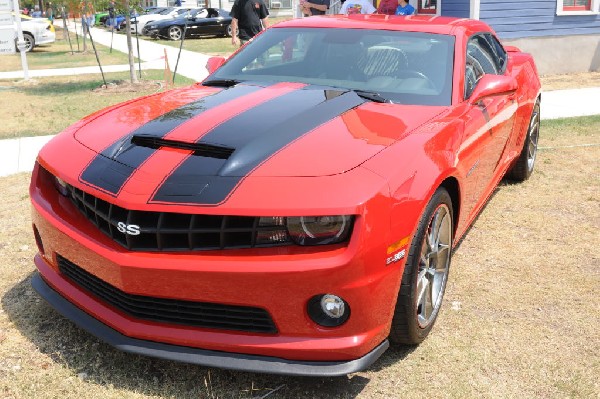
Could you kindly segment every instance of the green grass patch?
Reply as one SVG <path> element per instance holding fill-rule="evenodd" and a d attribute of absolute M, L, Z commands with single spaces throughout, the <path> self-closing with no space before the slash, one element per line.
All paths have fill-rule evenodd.
<path fill-rule="evenodd" d="M 83 53 L 83 38 L 70 31 L 70 36 L 71 44 L 65 36 L 62 29 L 56 29 L 56 42 L 49 44 L 35 47 L 33 51 L 27 54 L 27 58 L 28 68 L 33 70 L 40 69 L 70 68 L 97 65 L 97 61 L 89 37 L 86 39 L 87 51 Z M 95 43 L 99 58 L 102 65 L 111 65 L 128 64 L 128 59 L 127 54 L 114 50 L 111 52 L 109 47 Z M 0 72 L 15 71 L 22 70 L 21 57 L 19 53 L 12 55 L 8 55 L 2 56 L 0 64 Z"/>
<path fill-rule="evenodd" d="M 114 104 L 153 93 L 162 90 L 163 71 L 147 71 L 142 73 L 142 84 L 136 87 L 125 87 L 121 90 L 115 90 L 114 86 L 107 89 L 101 89 L 103 81 L 100 75 L 83 75 L 63 77 L 53 77 L 34 79 L 27 81 L 0 81 L 0 97 L 2 101 L 5 118 L 0 126 L 0 139 L 56 134 L 79 119 L 98 110 Z M 129 81 L 129 72 L 105 74 L 107 82 L 118 84 Z M 176 79 L 176 86 L 183 86 L 193 84 L 193 80 L 178 75 Z"/>
<path fill-rule="evenodd" d="M 566 118 L 547 120 L 541 120 L 541 135 L 549 140 L 564 139 L 567 132 L 568 132 L 568 137 L 581 136 L 596 136 L 600 130 L 600 115 L 595 115 L 572 118 Z"/>

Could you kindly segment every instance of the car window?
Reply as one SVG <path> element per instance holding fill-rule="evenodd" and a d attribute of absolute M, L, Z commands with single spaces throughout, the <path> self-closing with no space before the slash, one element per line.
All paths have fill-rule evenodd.
<path fill-rule="evenodd" d="M 484 74 L 501 74 L 505 71 L 506 57 L 506 53 L 500 44 L 491 34 L 479 34 L 470 38 L 467 48 L 465 71 L 465 99 L 470 97 L 478 82 Z"/>
<path fill-rule="evenodd" d="M 507 54 L 503 47 L 496 37 L 490 34 L 486 35 L 490 44 L 490 49 L 494 52 L 497 62 L 500 73 L 504 73 L 506 69 Z"/>
<path fill-rule="evenodd" d="M 278 82 L 295 82 L 353 90 L 376 92 L 393 102 L 408 104 L 435 105 L 449 105 L 451 101 L 454 37 L 436 34 L 362 29 L 290 28 L 272 28 L 258 36 L 212 76 L 216 79 L 224 79 Z"/>

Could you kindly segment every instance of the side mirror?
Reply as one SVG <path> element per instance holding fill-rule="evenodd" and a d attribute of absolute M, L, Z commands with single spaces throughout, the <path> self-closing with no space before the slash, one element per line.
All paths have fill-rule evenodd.
<path fill-rule="evenodd" d="M 478 82 L 474 90 L 469 99 L 469 104 L 475 104 L 487 97 L 513 94 L 517 90 L 518 86 L 516 79 L 511 76 L 489 74 L 485 74 Z"/>
<path fill-rule="evenodd" d="M 206 66 L 207 71 L 211 74 L 220 67 L 224 63 L 226 59 L 224 57 L 220 56 L 213 56 L 208 59 Z"/>

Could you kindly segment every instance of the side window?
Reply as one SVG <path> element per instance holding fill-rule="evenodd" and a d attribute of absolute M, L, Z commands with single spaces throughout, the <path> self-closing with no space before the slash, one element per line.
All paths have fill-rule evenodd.
<path fill-rule="evenodd" d="M 471 95 L 479 79 L 485 74 L 503 74 L 506 62 L 506 53 L 500 44 L 491 34 L 478 34 L 470 38 L 467 47 L 465 75 L 465 99 Z"/>
<path fill-rule="evenodd" d="M 507 58 L 508 58 L 507 54 L 503 47 L 496 37 L 488 33 L 489 42 L 491 43 L 491 47 L 496 57 L 498 65 L 498 69 L 500 73 L 504 73 L 506 69 Z"/>

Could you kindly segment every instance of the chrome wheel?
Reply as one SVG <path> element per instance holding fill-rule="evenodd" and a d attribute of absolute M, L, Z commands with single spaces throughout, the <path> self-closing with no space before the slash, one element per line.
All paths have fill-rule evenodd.
<path fill-rule="evenodd" d="M 441 304 L 449 269 L 452 237 L 452 217 L 449 208 L 444 204 L 440 204 L 435 211 L 429 223 L 421 248 L 418 271 L 417 282 L 416 308 L 419 327 L 424 328 L 428 327 L 435 318 Z"/>
<path fill-rule="evenodd" d="M 27 33 L 23 33 L 23 37 L 25 44 L 24 51 L 27 52 L 31 52 L 33 49 L 35 45 L 35 41 L 33 36 L 31 34 Z M 18 50 L 18 45 L 17 48 Z"/>
<path fill-rule="evenodd" d="M 532 171 L 534 167 L 537 151 L 539 135 L 540 121 L 540 116 L 539 107 L 534 107 L 533 113 L 530 122 L 528 135 L 529 139 L 528 147 L 527 160 L 527 166 L 529 171 Z"/>
<path fill-rule="evenodd" d="M 168 30 L 169 38 L 174 41 L 181 40 L 182 36 L 182 29 L 178 26 L 170 26 Z"/>
<path fill-rule="evenodd" d="M 533 172 L 537 155 L 538 143 L 540 132 L 540 100 L 538 99 L 533 107 L 529 124 L 520 154 L 506 175 L 507 178 L 518 182 L 522 182 L 528 179 Z"/>

